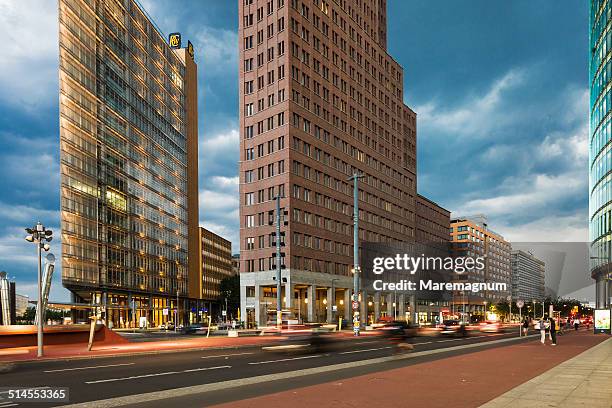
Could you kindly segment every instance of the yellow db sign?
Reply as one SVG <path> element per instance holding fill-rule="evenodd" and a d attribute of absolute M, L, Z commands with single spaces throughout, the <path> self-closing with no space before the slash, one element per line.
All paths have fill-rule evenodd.
<path fill-rule="evenodd" d="M 179 33 L 171 33 L 169 36 L 169 44 L 171 48 L 181 48 L 181 34 Z"/>
<path fill-rule="evenodd" d="M 189 55 L 193 60 L 194 57 L 194 48 L 192 43 L 190 42 L 192 41 L 188 41 L 187 51 Z"/>

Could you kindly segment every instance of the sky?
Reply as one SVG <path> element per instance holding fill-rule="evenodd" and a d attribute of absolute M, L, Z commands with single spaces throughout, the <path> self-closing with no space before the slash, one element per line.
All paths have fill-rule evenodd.
<path fill-rule="evenodd" d="M 405 103 L 417 112 L 418 191 L 453 212 L 453 216 L 486 214 L 489 226 L 511 241 L 586 241 L 588 237 L 588 2 L 548 0 L 491 1 L 487 0 L 388 0 L 388 46 L 390 54 L 404 67 Z M 53 252 L 61 253 L 59 223 L 58 39 L 57 2 L 53 0 L 0 0 L 0 71 L 0 267 L 17 280 L 18 293 L 35 295 L 36 267 L 35 246 L 24 241 L 24 229 L 39 220 L 54 230 Z M 179 31 L 194 44 L 199 71 L 200 205 L 200 224 L 231 240 L 236 253 L 239 247 L 238 188 L 238 69 L 237 0 L 140 0 L 164 34 Z M 54 300 L 68 300 L 57 268 L 50 298 Z"/>

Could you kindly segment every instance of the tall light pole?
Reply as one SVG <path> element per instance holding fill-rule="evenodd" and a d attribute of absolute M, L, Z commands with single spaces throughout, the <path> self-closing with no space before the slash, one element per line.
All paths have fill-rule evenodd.
<path fill-rule="evenodd" d="M 280 235 L 281 225 L 280 202 L 281 198 L 279 194 L 276 198 L 276 281 L 277 291 L 276 295 L 277 299 L 277 325 L 280 329 L 282 325 L 282 304 L 281 293 L 282 289 L 281 276 L 281 237 Z"/>
<path fill-rule="evenodd" d="M 176 299 L 175 324 L 175 332 L 177 332 L 179 315 L 179 290 L 177 289 L 176 295 Z"/>
<path fill-rule="evenodd" d="M 43 224 L 39 222 L 32 228 L 27 228 L 25 229 L 28 234 L 25 238 L 26 241 L 37 244 L 38 272 L 38 277 L 37 281 L 38 285 L 38 296 L 36 312 L 37 324 L 37 357 L 43 357 L 43 322 L 44 314 L 42 296 L 42 268 L 41 249 L 48 252 L 51 246 L 47 243 L 52 240 L 52 230 L 45 228 Z"/>
<path fill-rule="evenodd" d="M 366 177 L 357 173 L 354 173 L 348 180 L 353 180 L 354 210 L 353 214 L 354 234 L 353 244 L 354 248 L 353 254 L 354 262 L 353 271 L 354 269 L 353 290 L 353 302 L 356 302 L 357 308 L 354 308 L 353 315 L 354 335 L 359 336 L 360 327 L 359 308 L 359 280 L 360 276 L 359 257 L 359 218 L 358 195 L 358 179 Z M 366 302 L 366 299 L 362 300 Z"/>

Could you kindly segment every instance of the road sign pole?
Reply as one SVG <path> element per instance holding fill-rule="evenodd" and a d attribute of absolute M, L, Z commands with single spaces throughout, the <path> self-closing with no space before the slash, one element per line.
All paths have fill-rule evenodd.
<path fill-rule="evenodd" d="M 522 308 L 524 305 L 524 301 L 519 299 L 519 300 L 516 301 L 516 304 L 519 310 L 519 337 L 522 337 L 522 328 L 523 324 L 522 319 Z"/>

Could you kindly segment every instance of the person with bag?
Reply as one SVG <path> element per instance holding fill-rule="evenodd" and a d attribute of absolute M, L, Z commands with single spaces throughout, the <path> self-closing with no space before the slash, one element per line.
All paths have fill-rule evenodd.
<path fill-rule="evenodd" d="M 540 337 L 540 341 L 544 346 L 545 342 L 546 336 L 546 331 L 545 322 L 543 318 L 536 323 L 537 329 L 541 330 L 540 331 L 541 339 Z"/>
<path fill-rule="evenodd" d="M 549 324 L 549 333 L 551 341 L 553 346 L 557 346 L 556 342 L 557 338 L 556 334 L 557 334 L 556 322 L 554 318 L 550 317 L 549 318 L 548 322 Z"/>

